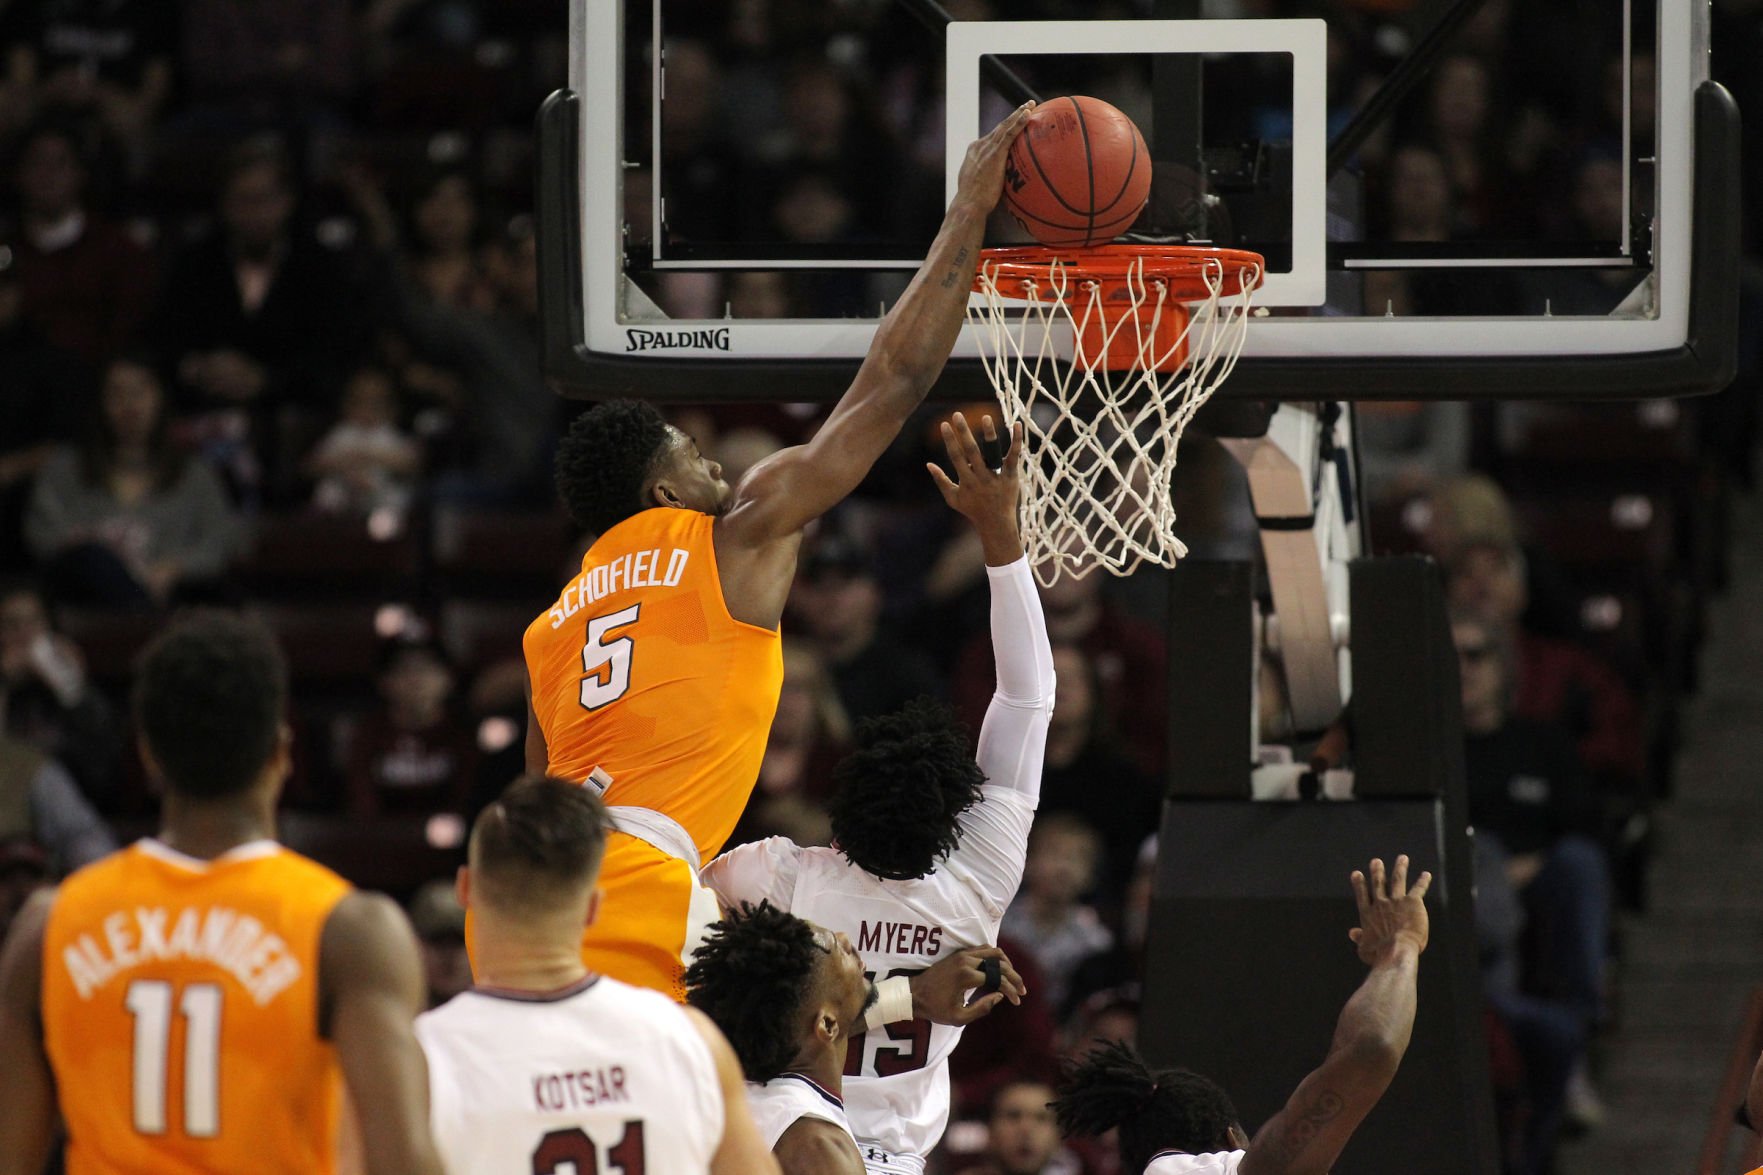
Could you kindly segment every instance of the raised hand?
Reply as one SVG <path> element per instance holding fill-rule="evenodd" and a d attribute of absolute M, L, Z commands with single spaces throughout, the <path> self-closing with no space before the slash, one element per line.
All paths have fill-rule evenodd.
<path fill-rule="evenodd" d="M 956 199 L 970 201 L 982 211 L 989 213 L 997 204 L 1001 196 L 1006 159 L 1010 148 L 1036 105 L 1031 101 L 1020 106 L 989 133 L 971 143 L 966 152 L 959 174 Z"/>
<path fill-rule="evenodd" d="M 1408 856 L 1399 854 L 1386 884 L 1384 862 L 1374 858 L 1369 865 L 1369 883 L 1365 873 L 1355 871 L 1350 877 L 1358 908 L 1360 926 L 1350 930 L 1349 936 L 1357 946 L 1359 956 L 1369 967 L 1379 964 L 1400 944 L 1405 942 L 1413 946 L 1417 954 L 1425 950 L 1429 936 L 1429 918 L 1423 900 L 1432 880 L 1431 872 L 1423 872 L 1411 888 L 1407 884 Z"/>
<path fill-rule="evenodd" d="M 923 972 L 910 978 L 914 1017 L 943 1024 L 964 1026 L 984 1017 L 1007 999 L 1013 1004 L 1019 1004 L 1026 991 L 1023 981 L 1003 951 L 995 946 L 963 948 L 944 956 Z M 985 986 L 986 977 L 981 965 L 985 960 L 997 960 L 1000 968 L 1000 987 L 995 993 L 979 995 L 969 1003 L 967 993 Z"/>
<path fill-rule="evenodd" d="M 948 506 L 970 519 L 980 537 L 988 564 L 999 567 L 1022 557 L 1018 527 L 1018 507 L 1024 432 L 1020 421 L 1012 429 L 1011 442 L 998 471 L 991 470 L 963 414 L 958 412 L 940 428 L 955 480 L 932 462 L 926 466 Z M 989 413 L 981 418 L 981 431 L 989 444 L 997 441 L 997 427 Z"/>

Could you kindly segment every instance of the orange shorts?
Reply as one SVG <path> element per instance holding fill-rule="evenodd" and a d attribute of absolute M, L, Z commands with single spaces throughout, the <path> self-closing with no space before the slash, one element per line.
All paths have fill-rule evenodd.
<path fill-rule="evenodd" d="M 721 917 L 717 899 L 699 880 L 690 864 L 624 832 L 610 832 L 599 881 L 603 894 L 596 922 L 584 931 L 582 949 L 584 962 L 591 970 L 634 985 L 662 992 L 679 1003 L 686 999 L 682 972 L 710 923 Z"/>

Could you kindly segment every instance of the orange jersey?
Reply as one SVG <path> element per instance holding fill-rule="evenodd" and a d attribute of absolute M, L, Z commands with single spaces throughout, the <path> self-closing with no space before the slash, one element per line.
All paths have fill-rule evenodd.
<path fill-rule="evenodd" d="M 244 845 L 210 862 L 189 857 L 146 839 L 69 876 L 55 897 L 45 929 L 41 998 L 44 1037 L 68 1134 L 68 1175 L 104 1172 L 333 1172 L 341 1081 L 333 1047 L 319 1036 L 319 943 L 325 920 L 350 886 L 327 869 L 268 840 Z"/>
<path fill-rule="evenodd" d="M 703 861 L 719 852 L 746 805 L 757 775 L 783 680 L 780 634 L 732 619 L 725 603 L 712 540 L 713 517 L 687 509 L 653 508 L 627 519 L 602 534 L 584 556 L 581 574 L 566 587 L 555 606 L 528 626 L 523 642 L 535 713 L 544 736 L 552 775 L 580 781 L 597 766 L 613 777 L 606 803 L 652 809 L 674 819 L 692 838 Z"/>

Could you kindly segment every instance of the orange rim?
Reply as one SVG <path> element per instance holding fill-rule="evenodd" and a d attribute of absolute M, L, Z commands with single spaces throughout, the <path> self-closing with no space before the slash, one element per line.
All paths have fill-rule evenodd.
<path fill-rule="evenodd" d="M 1209 299 L 1217 275 L 1224 277 L 1220 296 L 1231 297 L 1260 286 L 1265 268 L 1264 256 L 1248 251 L 1196 246 L 1141 244 L 1112 244 L 1088 248 L 1029 246 L 982 249 L 973 289 L 984 293 L 982 282 L 988 277 L 1009 297 L 1007 282 L 1047 289 L 1056 263 L 1062 267 L 1069 282 L 1100 285 L 1105 301 L 1118 291 L 1130 291 L 1135 269 L 1141 261 L 1144 283 L 1167 286 L 1171 297 L 1182 302 Z"/>

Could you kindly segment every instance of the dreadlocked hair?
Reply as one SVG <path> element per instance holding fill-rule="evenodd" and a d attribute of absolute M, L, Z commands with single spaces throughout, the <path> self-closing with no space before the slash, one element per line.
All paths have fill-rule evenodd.
<path fill-rule="evenodd" d="M 1053 1107 L 1062 1136 L 1098 1136 L 1118 1127 L 1122 1169 L 1141 1172 L 1157 1154 L 1170 1150 L 1200 1155 L 1231 1149 L 1230 1130 L 1238 1118 L 1227 1094 L 1213 1080 L 1184 1069 L 1153 1070 L 1128 1046 L 1118 1041 L 1101 1043 L 1078 1062 L 1067 1062 Z"/>
<path fill-rule="evenodd" d="M 958 817 L 978 801 L 985 777 L 975 761 L 969 736 L 948 707 L 921 697 L 894 713 L 865 720 L 857 728 L 856 746 L 833 770 L 835 789 L 828 806 L 834 842 L 851 862 L 872 875 L 888 880 L 905 880 L 927 876 L 959 844 Z"/>
<path fill-rule="evenodd" d="M 684 973 L 688 1002 L 708 1015 L 728 1039 L 749 1081 L 763 1082 L 783 1074 L 798 1050 L 803 1009 L 812 992 L 816 966 L 825 953 L 808 922 L 762 901 L 757 907 L 745 902 L 709 927 L 709 936 L 693 953 L 693 960 Z"/>
<path fill-rule="evenodd" d="M 564 505 L 578 525 L 597 535 L 646 508 L 643 498 L 644 484 L 653 473 L 668 441 L 667 425 L 659 412 L 648 402 L 627 399 L 604 402 L 577 417 L 557 447 L 554 464 L 556 489 Z"/>

